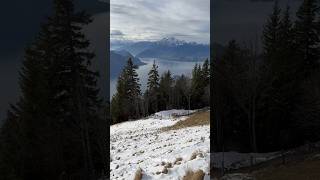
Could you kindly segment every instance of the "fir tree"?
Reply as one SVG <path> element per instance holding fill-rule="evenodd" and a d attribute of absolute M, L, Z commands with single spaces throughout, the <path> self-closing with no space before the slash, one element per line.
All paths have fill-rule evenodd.
<path fill-rule="evenodd" d="M 17 175 L 23 179 L 57 179 L 81 176 L 87 179 L 97 179 L 97 173 L 107 172 L 105 168 L 106 162 L 105 133 L 107 126 L 106 119 L 99 114 L 102 108 L 101 101 L 98 97 L 98 89 L 96 84 L 98 76 L 98 73 L 91 71 L 90 66 L 94 54 L 88 51 L 89 41 L 85 37 L 82 31 L 83 26 L 91 22 L 90 16 L 83 12 L 78 13 L 74 11 L 73 0 L 54 0 L 54 13 L 42 27 L 41 31 L 33 44 L 25 50 L 25 57 L 21 73 L 20 83 L 22 95 L 16 107 L 14 112 L 21 129 L 22 149 L 17 156 L 21 158 L 21 164 L 15 165 L 20 168 Z"/>
<path fill-rule="evenodd" d="M 203 94 L 201 99 L 202 103 L 202 106 L 209 106 L 210 92 L 210 68 L 209 61 L 210 60 L 206 59 L 203 64 L 202 67 L 202 77 L 201 79 L 203 83 L 203 90 L 204 88 Z"/>
<path fill-rule="evenodd" d="M 172 108 L 172 98 L 173 100 L 172 94 L 173 78 L 171 77 L 171 73 L 168 69 L 168 71 L 164 72 L 161 77 L 160 82 L 159 89 L 160 103 L 159 101 L 160 106 L 160 110 L 167 110 Z"/>
<path fill-rule="evenodd" d="M 141 98 L 141 93 L 138 75 L 136 71 L 137 68 L 133 63 L 131 58 L 129 58 L 129 59 L 126 66 L 124 71 L 125 87 L 126 99 L 128 100 L 128 104 L 127 107 L 129 110 L 129 116 L 128 118 L 136 119 L 136 118 L 140 117 L 140 106 L 139 106 Z"/>
<path fill-rule="evenodd" d="M 319 8 L 317 0 L 304 0 L 297 13 L 296 12 L 297 19 L 295 23 L 295 41 L 297 47 L 298 55 L 301 59 L 303 61 L 302 64 L 304 68 L 304 74 L 308 76 L 316 69 L 318 69 L 319 65 L 319 48 L 318 48 L 320 40 L 319 37 L 319 23 L 317 19 L 317 16 L 319 12 Z"/>
<path fill-rule="evenodd" d="M 202 74 L 203 78 L 202 76 L 204 82 L 205 82 L 206 85 L 209 85 L 210 83 L 210 72 L 209 61 L 210 60 L 206 59 L 203 64 L 202 67 Z"/>
<path fill-rule="evenodd" d="M 124 68 L 118 79 L 117 87 L 117 91 L 115 95 L 113 97 L 111 103 L 111 114 L 113 121 L 113 123 L 117 123 L 129 120 L 130 119 L 135 119 L 140 117 L 141 115 L 141 96 L 139 80 L 138 75 L 136 72 L 136 67 L 133 63 L 131 58 L 129 58 L 127 64 Z"/>
<path fill-rule="evenodd" d="M 269 17 L 265 26 L 264 25 L 263 34 L 263 41 L 264 53 L 267 59 L 268 63 L 272 66 L 275 61 L 276 61 L 277 55 L 277 47 L 279 47 L 279 41 L 280 37 L 279 36 L 279 31 L 281 22 L 280 13 L 281 15 L 281 10 L 278 5 L 278 0 L 276 0 L 274 5 L 272 14 Z"/>
<path fill-rule="evenodd" d="M 192 95 L 191 98 L 191 102 L 192 106 L 191 107 L 192 109 L 197 108 L 203 107 L 202 106 L 202 101 L 201 103 L 202 98 L 203 93 L 204 95 L 204 82 L 202 68 L 200 64 L 196 64 L 193 69 L 192 73 L 191 88 Z"/>
<path fill-rule="evenodd" d="M 148 77 L 147 88 L 148 93 L 146 97 L 148 102 L 147 101 L 148 107 L 148 112 L 151 113 L 157 112 L 159 109 L 159 103 L 158 99 L 159 93 L 158 95 L 159 84 L 159 80 L 158 67 L 154 61 L 151 69 L 148 74 Z"/>

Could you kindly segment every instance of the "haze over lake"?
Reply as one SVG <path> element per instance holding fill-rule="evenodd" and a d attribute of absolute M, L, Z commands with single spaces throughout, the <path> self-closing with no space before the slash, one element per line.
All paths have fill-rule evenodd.
<path fill-rule="evenodd" d="M 138 67 L 137 72 L 138 73 L 141 86 L 141 90 L 143 94 L 146 89 L 147 85 L 148 73 L 151 70 L 153 62 L 155 61 L 158 66 L 159 76 L 163 73 L 168 70 L 170 70 L 172 74 L 172 77 L 183 74 L 190 77 L 192 73 L 193 66 L 197 63 L 202 65 L 203 61 L 193 62 L 175 61 L 156 58 L 140 58 L 142 62 L 146 63 L 146 65 L 140 66 Z M 116 93 L 117 78 L 112 78 L 114 79 L 110 79 L 110 98 Z"/>

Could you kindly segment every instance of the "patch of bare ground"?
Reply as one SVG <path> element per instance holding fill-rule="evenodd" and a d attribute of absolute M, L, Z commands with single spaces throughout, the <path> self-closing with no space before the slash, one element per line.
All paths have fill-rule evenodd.
<path fill-rule="evenodd" d="M 308 159 L 303 161 L 302 161 L 279 166 L 274 166 L 263 169 L 253 173 L 256 179 L 257 180 L 290 180 L 319 180 L 320 178 L 320 160 L 318 159 Z"/>
<path fill-rule="evenodd" d="M 188 170 L 185 175 L 184 174 L 183 180 L 203 180 L 205 175 L 205 174 L 202 170 L 198 170 L 194 172 L 189 170 Z"/>
<path fill-rule="evenodd" d="M 293 153 L 264 162 L 255 165 L 251 167 L 245 167 L 233 170 L 227 171 L 226 170 L 225 174 L 233 174 L 237 173 L 250 175 L 254 180 L 315 180 L 320 180 L 320 153 L 319 149 L 307 150 L 304 149 L 300 150 L 298 148 L 292 151 Z M 212 168 L 210 173 L 214 179 L 215 178 L 220 179 L 222 175 L 221 174 L 221 169 Z"/>
<path fill-rule="evenodd" d="M 175 124 L 171 126 L 165 127 L 160 130 L 164 131 L 167 131 L 180 129 L 188 127 L 198 126 L 205 125 L 209 125 L 210 123 L 210 111 L 204 111 L 206 112 L 201 111 L 203 112 L 197 112 L 193 114 L 185 120 L 180 121 Z"/>

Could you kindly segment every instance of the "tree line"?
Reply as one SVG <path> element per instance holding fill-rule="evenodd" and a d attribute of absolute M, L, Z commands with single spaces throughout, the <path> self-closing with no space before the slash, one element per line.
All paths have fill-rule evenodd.
<path fill-rule="evenodd" d="M 234 150 L 256 152 L 272 151 L 291 148 L 303 144 L 320 140 L 320 90 L 320 73 L 319 69 L 320 41 L 319 37 L 320 33 L 320 8 L 317 0 L 304 0 L 296 13 L 295 21 L 291 16 L 290 7 L 281 9 L 276 1 L 272 12 L 269 16 L 262 32 L 262 51 L 259 51 L 257 41 L 240 46 L 235 40 L 229 42 L 222 56 L 216 58 L 212 63 L 213 75 L 212 101 L 214 124 L 213 129 L 214 135 L 214 151 L 221 151 Z"/>
<path fill-rule="evenodd" d="M 175 76 L 173 77 L 169 69 L 160 76 L 158 71 L 158 67 L 154 60 L 151 70 L 150 70 L 148 74 L 147 88 L 143 94 L 141 91 L 138 75 L 136 71 L 137 67 L 132 63 L 132 59 L 130 57 L 118 78 L 116 92 L 111 101 L 111 115 L 113 124 L 148 116 L 149 115 L 159 111 L 173 109 L 195 109 L 209 106 L 210 94 L 210 66 L 209 61 L 207 58 L 202 65 L 196 64 L 193 69 L 191 78 L 185 75 Z"/>
<path fill-rule="evenodd" d="M 40 32 L 32 43 L 26 48 L 22 68 L 20 72 L 20 80 L 21 96 L 16 104 L 11 106 L 6 119 L 0 131 L 0 172 L 2 180 L 20 180 L 45 179 L 49 180 L 80 179 L 98 179 L 108 174 L 107 142 L 106 141 L 108 124 L 105 115 L 104 101 L 98 97 L 99 90 L 97 84 L 98 73 L 91 70 L 90 66 L 95 54 L 87 50 L 90 43 L 83 33 L 82 27 L 91 22 L 91 17 L 83 11 L 76 13 L 72 0 L 54 0 L 54 14 L 47 18 L 47 22 L 42 24 Z"/>

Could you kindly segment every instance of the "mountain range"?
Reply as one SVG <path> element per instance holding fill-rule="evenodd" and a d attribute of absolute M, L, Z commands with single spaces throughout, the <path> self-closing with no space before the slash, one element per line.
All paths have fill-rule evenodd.
<path fill-rule="evenodd" d="M 204 60 L 210 56 L 210 46 L 207 44 L 200 44 L 193 42 L 188 42 L 171 37 L 169 38 L 164 38 L 158 41 L 141 41 L 133 43 L 134 42 L 124 42 L 121 46 L 121 43 L 117 42 L 117 50 L 125 50 L 129 52 L 135 56 L 141 58 L 156 58 L 169 60 L 182 61 L 195 61 Z M 116 44 L 111 42 L 111 46 Z"/>

